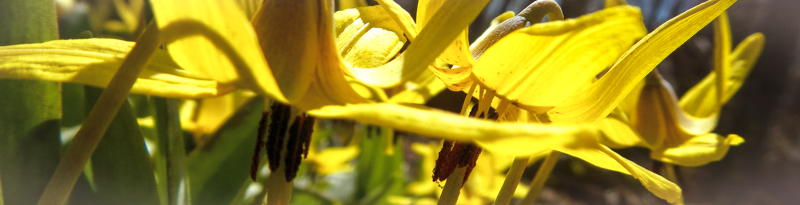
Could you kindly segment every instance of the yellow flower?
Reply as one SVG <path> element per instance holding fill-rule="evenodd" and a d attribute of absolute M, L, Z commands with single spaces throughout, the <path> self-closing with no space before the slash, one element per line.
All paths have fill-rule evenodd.
<path fill-rule="evenodd" d="M 730 43 L 730 31 L 727 16 L 723 13 L 715 23 L 715 70 L 690 90 L 678 101 L 673 89 L 655 70 L 645 78 L 612 115 L 602 121 L 599 125 L 606 134 L 603 140 L 606 145 L 614 147 L 643 146 L 652 150 L 651 158 L 664 162 L 685 166 L 698 166 L 722 159 L 731 145 L 737 145 L 745 141 L 734 133 L 725 137 L 710 132 L 716 127 L 722 105 L 730 99 L 743 83 L 760 54 L 763 47 L 764 37 L 759 33 L 748 36 L 731 54 Z"/>
<path fill-rule="evenodd" d="M 388 103 L 371 103 L 356 92 L 347 81 L 347 74 L 369 85 L 395 86 L 420 76 L 438 57 L 440 62 L 461 66 L 462 71 L 472 60 L 465 50 L 464 29 L 489 1 L 448 1 L 440 5 L 426 4 L 430 11 L 421 12 L 432 17 L 421 18 L 419 34 L 414 37 L 417 28 L 408 24 L 410 17 L 399 12 L 395 4 L 381 4 L 392 16 L 412 43 L 404 54 L 400 69 L 396 66 L 360 69 L 343 61 L 334 36 L 333 16 L 326 1 L 312 2 L 266 1 L 250 22 L 232 1 L 152 1 L 160 39 L 166 42 L 165 50 L 157 49 L 131 91 L 159 96 L 191 98 L 216 96 L 242 88 L 287 104 L 316 117 L 350 119 L 366 123 L 410 131 L 427 136 L 458 141 L 474 142 L 491 151 L 516 155 L 529 155 L 551 150 L 557 150 L 583 159 L 598 166 L 632 175 L 657 196 L 673 201 L 681 195 L 677 186 L 623 158 L 598 142 L 599 131 L 584 125 L 567 126 L 497 122 L 468 118 L 423 107 Z M 537 62 L 587 62 L 567 57 L 571 56 L 614 56 L 598 64 L 610 64 L 616 56 L 607 50 L 597 50 L 582 42 L 597 32 L 608 38 L 618 30 L 605 26 L 637 24 L 622 31 L 634 31 L 641 26 L 639 11 L 628 7 L 619 7 L 575 20 L 536 25 L 513 34 L 500 41 L 485 53 L 482 59 L 468 75 L 473 75 L 482 86 L 496 91 L 502 99 L 528 109 L 545 106 L 513 94 L 528 89 L 502 89 L 499 81 L 516 76 L 511 69 L 532 69 L 503 67 L 505 51 L 554 51 L 537 53 Z M 689 25 L 696 30 L 733 3 L 729 0 L 708 2 L 672 21 L 638 43 L 616 63 L 605 77 L 590 85 L 587 78 L 581 85 L 589 87 L 568 87 L 576 93 L 562 99 L 548 114 L 554 123 L 573 124 L 597 120 L 605 116 L 630 90 L 639 75 L 648 73 L 638 65 L 653 66 L 694 32 L 683 32 L 682 27 Z M 0 48 L 0 78 L 22 78 L 85 83 L 105 87 L 134 43 L 104 39 L 90 39 L 4 47 Z M 513 45 L 518 41 L 539 42 L 548 47 L 527 48 Z M 148 59 L 133 52 L 127 59 Z M 609 45 L 615 50 L 620 54 L 626 46 Z M 144 35 L 142 42 L 156 42 L 152 36 Z M 444 50 L 444 55 L 456 57 L 450 61 L 437 55 Z M 269 199 L 289 200 L 284 196 L 270 195 Z M 508 84 L 513 87 L 527 87 L 533 84 Z M 575 46 L 560 46 L 561 41 L 570 42 Z M 446 77 L 442 68 L 433 72 Z M 490 76 L 494 71 L 508 76 Z M 569 67 L 582 76 L 589 75 Z M 298 112 L 293 108 L 282 112 Z M 560 56 L 551 59 L 542 55 Z M 525 60 L 524 55 L 515 58 Z"/>

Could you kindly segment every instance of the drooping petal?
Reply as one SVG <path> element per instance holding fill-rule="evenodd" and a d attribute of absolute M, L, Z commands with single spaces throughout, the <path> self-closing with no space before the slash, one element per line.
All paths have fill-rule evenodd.
<path fill-rule="evenodd" d="M 594 149 L 578 148 L 567 148 L 559 150 L 570 155 L 580 158 L 596 166 L 607 169 L 612 170 L 630 175 L 635 178 L 649 191 L 660 198 L 664 199 L 671 203 L 678 201 L 682 196 L 682 191 L 680 187 L 666 179 L 624 158 L 611 150 L 607 147 L 602 145 L 597 145 L 600 147 Z"/>
<path fill-rule="evenodd" d="M 409 76 L 415 76 L 419 74 L 437 59 L 446 49 L 450 48 L 453 44 L 457 45 L 454 58 L 449 59 L 455 61 L 468 63 L 449 63 L 456 65 L 465 64 L 463 65 L 471 64 L 471 60 L 466 42 L 464 31 L 468 26 L 478 15 L 483 8 L 488 2 L 488 0 L 469 1 L 453 0 L 444 0 L 442 1 L 426 1 L 420 2 L 417 13 L 417 26 L 419 34 L 412 44 L 406 49 L 406 59 L 403 65 L 403 73 L 409 73 Z"/>
<path fill-rule="evenodd" d="M 576 93 L 569 97 L 571 100 L 561 103 L 552 110 L 547 112 L 553 123 L 560 124 L 591 123 L 598 121 L 610 113 L 638 83 L 642 79 L 659 63 L 684 42 L 710 22 L 737 0 L 709 0 L 687 11 L 668 21 L 641 40 L 625 53 L 603 77 L 586 89 Z"/>
<path fill-rule="evenodd" d="M 762 51 L 764 44 L 764 36 L 760 33 L 756 33 L 751 35 L 738 45 L 731 55 L 731 66 L 727 80 L 727 86 L 725 95 L 722 103 L 726 103 L 739 89 L 755 64 Z M 680 100 L 680 104 L 681 108 L 692 116 L 701 117 L 712 115 L 718 111 L 716 103 L 716 88 L 714 82 L 716 79 L 716 73 L 713 72 L 708 75 L 699 83 L 693 87 L 682 96 Z"/>
<path fill-rule="evenodd" d="M 327 106 L 307 113 L 322 118 L 340 118 L 353 120 L 365 123 L 408 131 L 426 136 L 459 141 L 471 141 L 475 142 L 485 149 L 493 152 L 514 155 L 530 155 L 553 149 L 561 151 L 580 158 L 600 167 L 632 175 L 641 181 L 643 185 L 656 195 L 669 201 L 675 201 L 680 195 L 680 188 L 663 178 L 621 157 L 604 146 L 600 145 L 597 139 L 598 132 L 588 127 L 572 126 L 558 126 L 539 124 L 502 123 L 463 117 L 458 115 L 429 109 L 393 104 L 359 104 L 361 105 Z"/>
<path fill-rule="evenodd" d="M 136 43 L 126 41 L 110 39 L 81 39 L 79 40 L 60 40 L 37 44 L 30 44 L 0 47 L 0 78 L 14 78 L 78 83 L 101 87 L 105 87 L 119 68 L 126 55 Z M 151 58 L 149 63 L 140 74 L 131 91 L 136 93 L 166 97 L 187 98 L 196 98 L 218 96 L 233 91 L 235 87 L 202 77 L 196 73 L 181 69 L 164 50 L 157 50 Z"/>
<path fill-rule="evenodd" d="M 255 33 L 242 11 L 233 1 L 202 0 L 185 2 L 181 1 L 154 1 L 151 4 L 162 37 L 167 43 L 166 47 L 171 56 L 180 67 L 207 79 L 212 79 L 224 83 L 233 83 L 239 86 L 247 88 L 281 102 L 288 102 L 287 98 L 281 92 L 275 79 L 269 70 L 263 54 L 259 48 Z"/>
<path fill-rule="evenodd" d="M 651 158 L 664 162 L 685 166 L 701 166 L 713 161 L 721 160 L 727 152 L 730 146 L 734 145 L 738 145 L 744 142 L 744 139 L 734 134 L 729 135 L 724 138 L 717 134 L 710 133 L 701 135 L 694 136 L 680 145 L 673 147 L 668 147 L 660 149 L 652 150 L 651 154 Z"/>
<path fill-rule="evenodd" d="M 363 103 L 368 103 L 369 101 L 360 96 L 350 85 L 345 77 L 345 73 L 346 65 L 338 53 L 334 37 L 333 20 L 328 5 L 324 2 L 320 2 L 320 15 L 317 39 L 319 47 L 317 49 L 319 59 L 317 61 L 316 70 L 313 75 L 312 83 L 305 95 L 294 105 L 302 110 L 310 110 L 319 108 L 328 105 L 339 105 Z"/>
<path fill-rule="evenodd" d="M 513 32 L 499 41 L 485 52 L 473 70 L 474 75 L 481 84 L 488 88 L 496 91 L 501 98 L 509 100 L 523 107 L 552 107 L 579 90 L 588 86 L 598 74 L 609 66 L 639 38 L 645 35 L 646 31 L 642 23 L 640 11 L 636 7 L 626 6 L 618 6 L 575 19 L 538 24 Z"/>
<path fill-rule="evenodd" d="M 318 41 L 320 32 L 318 30 L 319 25 L 327 22 L 319 22 L 321 14 L 330 8 L 322 7 L 319 1 L 295 1 L 265 0 L 261 8 L 252 19 L 252 24 L 259 41 L 261 49 L 272 73 L 277 81 L 278 86 L 290 103 L 296 102 L 304 96 L 313 81 L 319 55 L 320 46 Z"/>

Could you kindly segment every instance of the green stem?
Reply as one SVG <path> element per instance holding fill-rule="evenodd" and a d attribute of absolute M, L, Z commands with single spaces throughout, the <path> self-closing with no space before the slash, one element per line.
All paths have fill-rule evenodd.
<path fill-rule="evenodd" d="M 530 157 L 516 157 L 514 160 L 506 177 L 499 193 L 495 201 L 494 205 L 508 205 L 510 202 L 521 179 Z"/>
<path fill-rule="evenodd" d="M 185 165 L 185 154 L 182 129 L 180 125 L 179 106 L 179 99 L 168 99 L 157 97 L 152 97 L 152 103 L 155 108 L 155 125 L 158 135 L 158 150 L 156 162 L 157 177 L 159 178 L 159 191 L 162 196 L 162 203 L 172 205 L 178 204 L 182 201 L 187 201 L 187 183 Z"/>
<path fill-rule="evenodd" d="M 453 205 L 457 203 L 458 198 L 460 194 L 460 190 L 463 184 L 464 176 L 466 171 L 466 167 L 458 167 L 448 177 L 444 188 L 438 202 L 438 205 Z"/>
<path fill-rule="evenodd" d="M 64 204 L 67 200 L 74 186 L 84 167 L 96 148 L 110 124 L 122 105 L 127 99 L 129 92 L 137 78 L 137 77 L 159 45 L 158 40 L 158 30 L 155 23 L 151 22 L 143 35 L 139 37 L 136 44 L 123 62 L 119 70 L 114 76 L 87 117 L 86 121 L 76 135 L 61 161 L 38 202 L 39 205 Z"/>
<path fill-rule="evenodd" d="M 536 175 L 531 183 L 529 192 L 520 204 L 533 204 L 538 198 L 543 188 L 544 184 L 549 176 L 560 156 L 561 152 L 553 150 L 547 157 L 538 170 Z"/>

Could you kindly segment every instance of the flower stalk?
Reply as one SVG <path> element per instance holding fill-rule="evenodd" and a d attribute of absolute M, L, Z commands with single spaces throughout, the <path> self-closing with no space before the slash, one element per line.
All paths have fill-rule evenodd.
<path fill-rule="evenodd" d="M 520 204 L 534 204 L 538 198 L 543 188 L 544 184 L 552 171 L 562 152 L 556 151 L 552 151 L 546 158 L 538 170 L 535 177 L 531 183 L 529 191 L 525 198 L 524 198 Z"/>
<path fill-rule="evenodd" d="M 494 205 L 508 205 L 510 202 L 521 179 L 530 157 L 525 156 L 523 157 L 515 157 L 515 158 L 506 177 L 499 193 L 495 201 Z"/>
<path fill-rule="evenodd" d="M 100 142 L 110 124 L 122 105 L 127 99 L 129 93 L 138 75 L 148 62 L 150 58 L 159 46 L 159 32 L 156 26 L 155 22 L 151 22 L 141 36 L 137 39 L 137 43 L 124 60 L 119 70 L 114 76 L 108 86 L 103 92 L 87 117 L 85 122 L 76 135 L 70 146 L 64 155 L 38 203 L 42 205 L 47 204 L 65 204 L 77 180 L 94 151 Z"/>

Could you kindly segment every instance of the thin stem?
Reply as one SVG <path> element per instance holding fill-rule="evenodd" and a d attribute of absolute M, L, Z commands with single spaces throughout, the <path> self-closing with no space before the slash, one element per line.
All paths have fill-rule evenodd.
<path fill-rule="evenodd" d="M 533 204 L 538 198 L 543 188 L 544 184 L 549 176 L 560 156 L 561 152 L 553 150 L 547 157 L 538 170 L 536 175 L 531 183 L 529 192 L 520 204 Z"/>
<path fill-rule="evenodd" d="M 457 201 L 460 194 L 460 190 L 463 185 L 464 176 L 466 171 L 466 167 L 458 167 L 448 177 L 444 188 L 438 202 L 438 205 L 454 205 Z"/>
<path fill-rule="evenodd" d="M 39 200 L 38 205 L 65 204 L 75 184 L 83 169 L 95 150 L 122 104 L 126 101 L 130 90 L 135 82 L 139 73 L 146 65 L 149 59 L 158 47 L 158 31 L 155 22 L 151 22 L 143 34 L 137 39 L 137 43 L 125 59 L 121 66 L 88 115 L 85 122 L 74 138 Z"/>
<path fill-rule="evenodd" d="M 499 193 L 495 201 L 494 205 L 508 205 L 510 202 L 520 181 L 529 160 L 529 157 L 516 157 L 514 160 L 506 177 Z"/>

